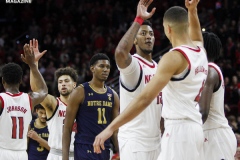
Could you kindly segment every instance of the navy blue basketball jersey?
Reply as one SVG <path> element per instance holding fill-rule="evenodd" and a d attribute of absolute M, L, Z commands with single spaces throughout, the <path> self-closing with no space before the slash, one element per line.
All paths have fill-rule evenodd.
<path fill-rule="evenodd" d="M 41 146 L 40 145 L 38 142 L 30 138 L 29 137 L 28 150 L 28 160 L 46 160 L 49 152 L 47 149 Z M 33 130 L 38 133 L 39 136 L 47 141 L 48 141 L 48 137 L 49 133 L 48 128 L 47 126 L 43 128 L 36 128 L 34 124 L 35 122 L 35 120 L 32 120 L 30 124 L 30 129 Z"/>
<path fill-rule="evenodd" d="M 89 144 L 92 145 L 95 139 L 96 134 L 97 135 L 105 129 L 110 123 L 112 119 L 112 109 L 114 105 L 114 95 L 112 89 L 106 86 L 105 86 L 107 89 L 105 93 L 99 93 L 93 90 L 87 81 L 86 83 L 80 84 L 84 87 L 85 97 L 84 101 L 79 107 L 79 109 L 76 118 L 77 125 L 78 131 L 75 136 L 75 143 L 85 144 Z M 110 139 L 108 139 L 105 143 L 105 148 L 110 148 Z"/>

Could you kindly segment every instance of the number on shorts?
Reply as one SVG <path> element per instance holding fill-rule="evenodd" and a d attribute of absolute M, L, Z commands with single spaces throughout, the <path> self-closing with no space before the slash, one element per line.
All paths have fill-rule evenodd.
<path fill-rule="evenodd" d="M 202 85 L 197 96 L 196 96 L 194 101 L 199 102 L 199 101 L 201 97 L 201 93 L 204 87 L 205 81 L 205 79 L 202 83 Z"/>
<path fill-rule="evenodd" d="M 107 121 L 105 115 L 105 108 L 99 108 L 97 109 L 98 111 L 98 124 L 107 124 Z M 102 120 L 103 118 L 103 122 Z"/>
<path fill-rule="evenodd" d="M 23 123 L 24 125 L 23 117 L 11 117 L 12 119 L 12 137 L 13 139 L 17 139 L 17 129 L 19 130 L 19 136 L 18 138 L 21 139 L 23 138 L 23 128 L 24 130 Z M 18 118 L 18 122 L 17 124 L 17 120 Z"/>

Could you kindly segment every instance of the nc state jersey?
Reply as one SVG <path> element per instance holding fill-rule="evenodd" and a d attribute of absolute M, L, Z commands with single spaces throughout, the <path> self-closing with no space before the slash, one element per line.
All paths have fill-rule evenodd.
<path fill-rule="evenodd" d="M 208 70 L 208 63 L 207 59 L 206 54 L 203 48 L 198 47 L 198 49 L 195 49 L 185 45 L 174 48 L 170 51 L 177 51 L 181 53 L 185 57 L 188 62 L 188 67 L 183 72 L 178 75 L 174 75 L 168 83 L 163 90 L 163 103 L 164 103 L 162 112 L 162 116 L 166 119 L 188 119 L 196 122 L 202 125 L 201 113 L 200 115 L 198 102 L 200 98 L 203 87 L 207 76 Z"/>
<path fill-rule="evenodd" d="M 57 98 L 58 105 L 57 106 L 55 111 L 52 116 L 48 120 L 47 118 L 47 122 L 49 133 L 48 143 L 50 147 L 50 148 L 59 149 L 57 150 L 62 150 L 62 141 L 64 122 L 65 118 L 66 110 L 67 105 L 63 103 L 60 99 L 61 98 Z M 74 145 L 73 147 L 74 138 L 76 130 L 76 125 L 74 122 L 73 131 L 71 136 L 70 151 L 73 152 L 74 150 Z"/>
<path fill-rule="evenodd" d="M 210 104 L 210 108 L 207 120 L 206 121 L 203 125 L 203 129 L 205 130 L 219 128 L 230 128 L 229 124 L 228 126 L 228 121 L 225 116 L 224 111 L 224 81 L 222 73 L 220 69 L 217 65 L 213 63 L 209 63 L 208 66 L 215 69 L 217 72 L 219 76 L 220 80 L 220 85 L 217 91 L 215 91 L 212 95 L 211 101 Z"/>
<path fill-rule="evenodd" d="M 151 150 L 158 148 L 160 144 L 160 137 L 161 133 L 160 131 L 161 109 L 162 105 L 161 98 L 161 92 L 151 103 L 145 110 L 132 120 L 125 124 L 119 128 L 118 137 L 121 137 L 125 139 L 134 139 L 134 141 L 138 141 L 139 145 L 140 144 L 145 147 L 140 147 L 140 145 L 135 149 L 138 150 Z M 132 64 L 140 69 L 140 73 L 139 77 L 136 77 L 138 80 L 137 86 L 132 89 L 128 89 L 120 80 L 120 113 L 122 113 L 131 101 L 137 96 L 141 93 L 147 84 L 155 74 L 157 69 L 157 63 L 153 61 L 151 63 L 137 54 L 132 55 Z M 120 71 L 120 76 L 125 76 Z"/>
<path fill-rule="evenodd" d="M 28 127 L 32 119 L 31 105 L 31 101 L 29 95 L 26 93 L 21 92 L 17 94 L 12 94 L 8 92 L 4 93 L 0 93 L 0 99 L 2 102 L 2 112 L 0 116 L 0 148 L 2 148 L 12 150 L 26 150 L 27 148 L 27 137 Z"/>

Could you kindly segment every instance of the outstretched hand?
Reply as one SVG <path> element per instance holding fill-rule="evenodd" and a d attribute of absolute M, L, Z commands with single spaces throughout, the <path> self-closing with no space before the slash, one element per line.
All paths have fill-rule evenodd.
<path fill-rule="evenodd" d="M 186 8 L 190 11 L 197 8 L 197 6 L 200 0 L 185 0 L 185 4 Z"/>
<path fill-rule="evenodd" d="M 35 56 L 33 50 L 33 48 L 28 45 L 30 44 L 25 44 L 23 48 L 24 52 L 24 54 L 21 54 L 21 57 L 22 61 L 29 65 L 31 65 L 35 63 Z"/>
<path fill-rule="evenodd" d="M 46 50 L 44 50 L 44 51 L 40 53 L 39 50 L 38 44 L 38 40 L 34 39 L 29 41 L 31 42 L 29 44 L 31 48 L 32 46 L 33 50 L 33 51 L 35 55 L 35 62 L 38 62 L 41 57 L 48 51 Z"/>
<path fill-rule="evenodd" d="M 101 150 L 105 150 L 104 142 L 109 138 L 112 136 L 113 132 L 114 131 L 112 131 L 107 128 L 104 130 L 99 134 L 95 137 L 95 140 L 93 144 L 94 149 L 94 153 L 98 153 L 97 154 L 101 153 Z"/>
<path fill-rule="evenodd" d="M 151 18 L 152 16 L 155 12 L 156 8 L 155 7 L 150 11 L 152 12 L 147 12 L 147 10 L 149 6 L 153 1 L 154 0 L 140 0 L 137 7 L 137 15 L 135 16 L 140 17 L 145 20 Z"/>

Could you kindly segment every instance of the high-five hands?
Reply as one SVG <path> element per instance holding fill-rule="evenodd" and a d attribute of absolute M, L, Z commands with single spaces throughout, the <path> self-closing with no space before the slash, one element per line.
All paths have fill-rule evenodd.
<path fill-rule="evenodd" d="M 39 62 L 38 61 L 47 51 L 48 50 L 44 50 L 44 51 L 40 53 L 39 51 L 38 40 L 34 39 L 29 41 L 31 42 L 29 44 L 31 48 L 32 46 L 33 50 L 33 51 L 35 55 L 35 62 Z"/>
<path fill-rule="evenodd" d="M 200 1 L 201 0 L 185 0 L 185 4 L 186 8 L 190 11 L 196 9 L 198 4 Z"/>
<path fill-rule="evenodd" d="M 144 20 L 151 18 L 152 16 L 155 12 L 156 8 L 155 7 L 150 11 L 152 12 L 147 12 L 147 10 L 149 6 L 153 1 L 154 0 L 140 0 L 137 7 L 137 13 L 136 17 L 140 17 Z"/>

